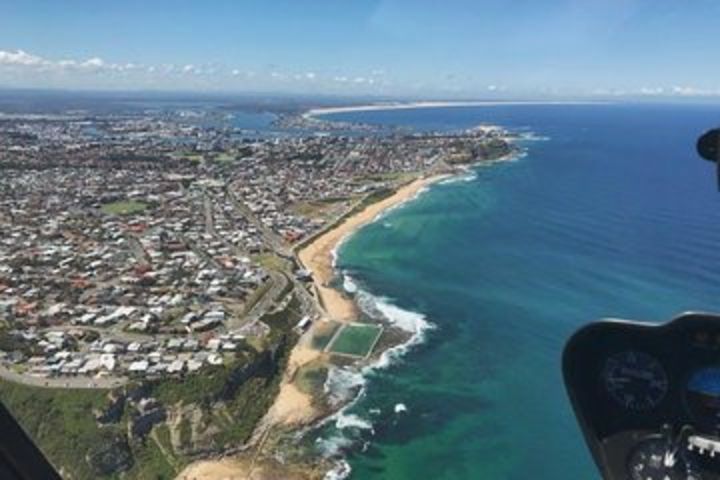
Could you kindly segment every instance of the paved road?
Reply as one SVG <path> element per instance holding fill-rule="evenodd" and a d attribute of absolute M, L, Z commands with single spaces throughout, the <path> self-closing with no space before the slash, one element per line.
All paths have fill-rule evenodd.
<path fill-rule="evenodd" d="M 257 322 L 266 313 L 271 310 L 280 299 L 281 292 L 286 289 L 288 282 L 287 276 L 277 271 L 269 271 L 271 286 L 265 293 L 246 314 L 243 321 L 244 324 L 251 324 Z"/>
<path fill-rule="evenodd" d="M 266 244 L 270 246 L 273 251 L 285 256 L 289 256 L 291 252 L 285 241 L 277 234 L 269 228 L 262 222 L 260 220 L 241 199 L 237 197 L 231 189 L 228 189 L 228 196 L 231 200 L 233 204 L 249 222 L 255 226 L 261 233 Z"/>
<path fill-rule="evenodd" d="M 94 389 L 108 389 L 118 387 L 128 382 L 128 379 L 124 377 L 108 377 L 94 378 L 81 376 L 75 377 L 46 378 L 33 376 L 28 374 L 19 374 L 11 370 L 5 365 L 0 363 L 0 379 L 35 387 L 52 388 Z"/>
<path fill-rule="evenodd" d="M 215 233 L 214 225 L 213 206 L 212 200 L 210 196 L 206 190 L 203 190 L 203 205 L 205 221 L 205 230 L 207 234 L 214 235 Z"/>

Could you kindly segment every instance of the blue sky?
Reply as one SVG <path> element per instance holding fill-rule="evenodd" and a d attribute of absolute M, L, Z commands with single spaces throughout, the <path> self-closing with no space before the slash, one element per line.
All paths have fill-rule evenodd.
<path fill-rule="evenodd" d="M 78 88 L 288 92 L 433 97 L 514 98 L 600 96 L 720 96 L 720 63 L 718 59 L 720 2 L 708 0 L 279 0 L 192 1 L 186 0 L 105 1 L 99 0 L 28 0 L 11 2 L 0 0 L 0 86 Z"/>

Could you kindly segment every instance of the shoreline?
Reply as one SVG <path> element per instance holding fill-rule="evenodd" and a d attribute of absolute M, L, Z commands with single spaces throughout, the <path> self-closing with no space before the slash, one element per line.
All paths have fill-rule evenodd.
<path fill-rule="evenodd" d="M 486 107 L 500 106 L 569 105 L 606 104 L 610 102 L 574 101 L 489 101 L 435 101 L 413 102 L 393 102 L 351 106 L 331 107 L 323 107 L 313 108 L 300 115 L 304 118 L 314 118 L 318 116 L 341 113 L 379 111 L 436 108 Z"/>
<path fill-rule="evenodd" d="M 298 251 L 297 256 L 304 268 L 312 272 L 314 286 L 321 304 L 320 307 L 324 314 L 322 320 L 333 320 L 341 322 L 349 322 L 357 319 L 358 311 L 354 301 L 345 297 L 336 289 L 329 285 L 336 275 L 335 262 L 337 249 L 341 246 L 344 241 L 364 226 L 375 221 L 377 217 L 415 198 L 423 189 L 436 182 L 448 178 L 452 174 L 444 173 L 419 177 L 396 189 L 394 193 L 387 197 L 370 204 L 360 211 L 353 214 L 332 227 Z"/>

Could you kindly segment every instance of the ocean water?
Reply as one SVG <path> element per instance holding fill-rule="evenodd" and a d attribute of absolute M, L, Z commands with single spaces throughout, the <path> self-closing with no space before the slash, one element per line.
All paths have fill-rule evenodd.
<path fill-rule="evenodd" d="M 433 186 L 416 200 L 393 211 L 350 238 L 339 251 L 338 267 L 352 277 L 352 282 L 391 315 L 409 324 L 431 323 L 419 343 L 384 367 L 365 372 L 365 389 L 359 400 L 319 432 L 318 447 L 342 452 L 352 469 L 352 479 L 410 480 L 421 479 L 576 480 L 598 478 L 572 414 L 561 379 L 560 358 L 564 342 L 580 325 L 601 317 L 620 317 L 662 322 L 685 310 L 720 310 L 720 195 L 717 191 L 713 166 L 697 158 L 693 148 L 697 135 L 720 122 L 720 106 L 659 105 L 550 105 L 452 108 L 334 114 L 333 119 L 403 125 L 421 129 L 453 129 L 491 123 L 544 138 L 522 142 L 528 153 L 517 161 L 478 168 L 473 175 Z"/>

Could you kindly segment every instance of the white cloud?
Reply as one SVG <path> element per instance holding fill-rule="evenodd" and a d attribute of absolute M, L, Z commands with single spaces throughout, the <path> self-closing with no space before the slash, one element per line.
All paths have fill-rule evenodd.
<path fill-rule="evenodd" d="M 89 71 L 93 72 L 112 71 L 120 72 L 134 70 L 141 68 L 141 66 L 132 63 L 118 64 L 105 62 L 102 58 L 94 57 L 85 60 L 73 59 L 50 60 L 36 55 L 30 54 L 22 50 L 10 51 L 0 50 L 0 68 L 7 67 L 18 69 L 38 70 L 45 71 L 51 70 L 60 72 L 65 71 Z"/>
<path fill-rule="evenodd" d="M 102 59 L 97 57 L 93 57 L 93 58 L 87 60 L 81 63 L 80 66 L 86 68 L 91 68 L 100 69 L 106 66 L 105 62 Z"/>
<path fill-rule="evenodd" d="M 693 88 L 694 87 L 680 86 L 673 86 L 671 91 L 675 94 L 680 95 L 693 95 L 697 93 L 697 89 Z"/>
<path fill-rule="evenodd" d="M 720 96 L 720 88 L 699 88 L 691 86 L 680 86 L 664 87 L 660 86 L 652 87 L 645 86 L 635 89 L 629 89 L 607 88 L 592 90 L 593 95 L 624 97 L 643 96 L 674 97 L 705 97 Z"/>
<path fill-rule="evenodd" d="M 698 88 L 690 86 L 672 86 L 671 92 L 676 95 L 683 96 L 720 96 L 720 88 L 710 89 L 704 88 Z"/>
<path fill-rule="evenodd" d="M 661 87 L 642 87 L 639 93 L 642 95 L 653 96 L 662 95 L 665 91 L 665 89 Z"/>
<path fill-rule="evenodd" d="M 165 86 L 169 88 L 238 88 L 240 83 L 245 88 L 312 88 L 316 90 L 325 89 L 329 92 L 356 91 L 376 91 L 389 85 L 385 71 L 377 69 L 350 75 L 346 72 L 337 71 L 331 76 L 310 69 L 293 72 L 274 65 L 268 66 L 269 70 L 249 71 L 241 67 L 216 63 L 190 64 L 159 63 L 152 65 L 129 62 L 115 63 L 98 56 L 79 58 L 68 57 L 57 59 L 47 58 L 20 50 L 0 50 L 0 85 L 31 85 L 36 86 L 133 88 L 150 85 L 154 87 Z"/>
<path fill-rule="evenodd" d="M 21 49 L 14 52 L 0 50 L 0 65 L 19 66 L 41 66 L 47 62 L 47 61 L 37 56 L 29 54 Z"/>

